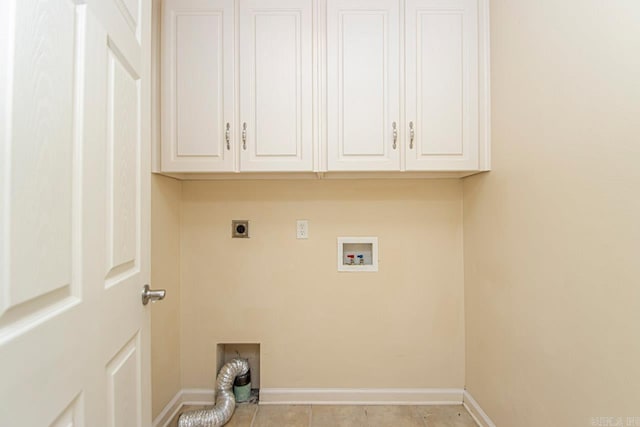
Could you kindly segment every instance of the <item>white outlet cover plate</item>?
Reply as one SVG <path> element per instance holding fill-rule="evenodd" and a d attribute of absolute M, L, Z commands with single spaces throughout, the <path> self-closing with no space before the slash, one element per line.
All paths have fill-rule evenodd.
<path fill-rule="evenodd" d="M 308 239 L 309 237 L 309 225 L 308 220 L 297 220 L 296 225 L 296 238 L 299 239 Z"/>

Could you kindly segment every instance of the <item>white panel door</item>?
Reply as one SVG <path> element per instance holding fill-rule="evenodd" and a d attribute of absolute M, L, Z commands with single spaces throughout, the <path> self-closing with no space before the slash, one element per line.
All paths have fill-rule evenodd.
<path fill-rule="evenodd" d="M 399 113 L 400 85 L 399 75 L 400 65 L 400 53 L 399 0 L 328 0 L 327 9 L 327 121 L 328 130 L 327 141 L 328 171 L 356 171 L 360 170 L 379 171 L 400 169 L 400 117 Z"/>
<path fill-rule="evenodd" d="M 163 3 L 162 36 L 162 170 L 166 172 L 199 172 L 232 171 L 234 167 L 235 137 L 234 132 L 234 0 L 167 0 Z"/>
<path fill-rule="evenodd" d="M 0 426 L 141 426 L 150 426 L 150 409 L 148 308 L 141 306 L 140 291 L 149 278 L 149 132 L 150 0 L 4 0 L 0 4 L 0 246 Z"/>
<path fill-rule="evenodd" d="M 241 137 L 240 166 L 241 171 L 313 171 L 313 117 L 312 104 L 313 100 L 312 79 L 313 54 L 312 43 L 313 26 L 312 21 L 312 0 L 240 0 L 240 48 L 240 127 L 239 132 Z"/>
<path fill-rule="evenodd" d="M 478 170 L 478 17 L 476 0 L 406 0 L 406 132 L 408 144 L 406 154 L 406 170 Z"/>

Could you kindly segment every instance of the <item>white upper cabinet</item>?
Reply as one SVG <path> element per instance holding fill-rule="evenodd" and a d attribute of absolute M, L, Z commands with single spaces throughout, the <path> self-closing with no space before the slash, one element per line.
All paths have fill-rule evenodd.
<path fill-rule="evenodd" d="M 488 168 L 488 138 L 481 133 L 488 130 L 488 108 L 486 99 L 480 99 L 480 86 L 487 74 L 480 75 L 480 60 L 487 61 L 484 49 L 487 41 L 478 24 L 486 26 L 486 16 L 479 14 L 479 4 L 486 8 L 485 0 L 327 0 L 327 139 L 327 171 L 476 171 Z M 404 5 L 403 26 L 399 24 L 399 5 Z M 483 128 L 479 122 L 480 106 L 483 106 Z M 400 87 L 406 88 L 401 97 Z"/>
<path fill-rule="evenodd" d="M 357 176 L 348 172 L 372 172 L 383 178 L 385 172 L 420 172 L 403 176 L 459 177 L 490 169 L 489 70 L 488 0 L 162 0 L 162 131 L 160 171 L 170 173 L 219 172 L 267 172 L 253 177 L 272 177 L 274 172 L 328 172 L 327 177 Z M 173 175 L 187 179 L 199 175 Z M 228 179 L 228 173 L 214 176 Z"/>
<path fill-rule="evenodd" d="M 313 47 L 312 0 L 240 0 L 240 49 L 240 136 L 241 140 L 240 171 L 313 171 L 313 107 Z"/>
<path fill-rule="evenodd" d="M 234 74 L 234 0 L 164 0 L 162 25 L 162 132 L 161 169 L 166 172 L 197 172 L 230 171 L 234 170 Z"/>
<path fill-rule="evenodd" d="M 400 169 L 400 52 L 400 29 L 399 0 L 327 0 L 327 160 L 329 171 L 383 171 Z"/>
<path fill-rule="evenodd" d="M 477 0 L 406 0 L 405 22 L 406 94 L 406 163 L 406 170 L 443 170 L 450 171 L 479 169 L 478 124 L 478 21 Z"/>

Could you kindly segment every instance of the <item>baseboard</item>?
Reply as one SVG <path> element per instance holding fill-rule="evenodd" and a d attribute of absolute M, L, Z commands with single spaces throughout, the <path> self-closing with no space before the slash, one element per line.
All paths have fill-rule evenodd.
<path fill-rule="evenodd" d="M 260 404 L 284 404 L 345 405 L 426 405 L 462 404 L 463 399 L 463 389 L 319 389 L 297 388 L 260 388 Z"/>
<path fill-rule="evenodd" d="M 481 427 L 496 427 L 468 393 L 462 389 L 321 389 L 299 388 L 260 388 L 260 404 L 265 405 L 305 404 L 320 405 L 464 405 Z M 184 389 L 179 391 L 154 420 L 152 427 L 167 427 L 183 405 L 208 405 L 214 403 L 214 389 Z M 489 421 L 483 424 L 478 418 Z"/>
<path fill-rule="evenodd" d="M 152 422 L 152 427 L 166 427 L 169 423 L 175 416 L 178 412 L 182 405 L 182 391 L 178 391 L 174 397 L 167 404 L 160 413 Z"/>
<path fill-rule="evenodd" d="M 209 405 L 214 403 L 214 389 L 184 389 L 177 392 L 176 394 L 156 418 L 152 422 L 152 427 L 167 427 L 171 421 L 178 413 L 178 412 L 183 405 Z"/>
<path fill-rule="evenodd" d="M 207 405 L 215 403 L 215 391 L 212 389 L 181 389 L 182 397 L 182 403 L 185 405 Z"/>
<path fill-rule="evenodd" d="M 471 415 L 476 422 L 480 427 L 497 427 L 471 395 L 468 391 L 465 390 L 463 396 L 463 405 Z"/>

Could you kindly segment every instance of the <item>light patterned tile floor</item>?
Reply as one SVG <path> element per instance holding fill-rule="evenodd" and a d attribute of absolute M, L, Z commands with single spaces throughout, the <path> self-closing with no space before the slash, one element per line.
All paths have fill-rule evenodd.
<path fill-rule="evenodd" d="M 476 427 L 476 424 L 462 405 L 412 406 L 380 406 L 286 405 L 266 405 L 245 404 L 237 406 L 234 416 L 224 427 Z M 184 406 L 179 413 L 194 409 L 201 409 L 203 406 Z M 178 416 L 170 423 L 169 427 L 178 427 Z"/>

